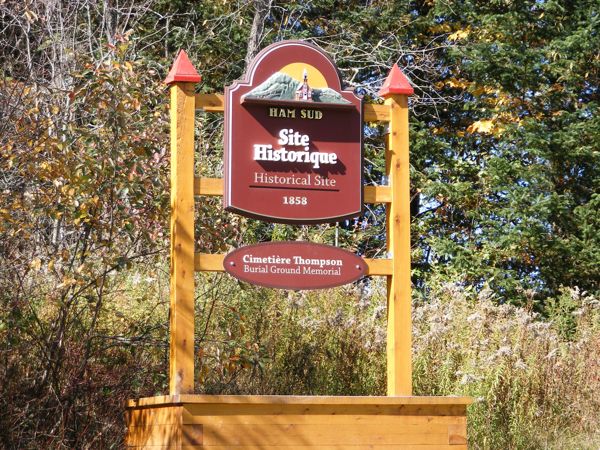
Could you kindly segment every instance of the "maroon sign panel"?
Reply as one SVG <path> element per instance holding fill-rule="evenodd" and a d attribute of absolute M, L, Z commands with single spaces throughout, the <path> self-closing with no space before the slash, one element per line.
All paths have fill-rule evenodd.
<path fill-rule="evenodd" d="M 272 242 L 246 246 L 235 250 L 225 256 L 223 264 L 226 271 L 234 277 L 252 284 L 268 287 L 297 290 L 329 288 L 349 283 L 358 279 L 366 274 L 367 266 L 363 259 L 348 251 L 335 247 L 307 242 L 292 241 L 288 242 Z"/>
<path fill-rule="evenodd" d="M 225 89 L 225 186 L 224 205 L 226 209 L 243 215 L 269 221 L 297 224 L 325 223 L 360 215 L 363 206 L 362 187 L 362 101 L 353 92 L 342 90 L 340 76 L 333 61 L 318 47 L 299 41 L 288 41 L 271 45 L 258 54 L 250 66 L 245 80 L 238 81 Z"/>

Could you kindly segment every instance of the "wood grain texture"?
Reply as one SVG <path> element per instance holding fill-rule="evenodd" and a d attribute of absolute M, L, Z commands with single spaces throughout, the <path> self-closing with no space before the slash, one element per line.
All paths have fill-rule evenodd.
<path fill-rule="evenodd" d="M 386 186 L 364 186 L 364 203 L 390 203 L 392 198 L 391 193 L 390 187 Z"/>
<path fill-rule="evenodd" d="M 223 261 L 226 254 L 217 254 L 195 253 L 195 271 L 214 272 L 224 272 Z"/>
<path fill-rule="evenodd" d="M 464 424 L 452 424 L 448 426 L 448 443 L 452 445 L 467 445 L 466 423 Z"/>
<path fill-rule="evenodd" d="M 408 99 L 406 95 L 392 95 L 384 101 L 390 107 L 390 129 L 386 154 L 386 168 L 390 181 L 392 200 L 387 206 L 387 250 L 392 255 L 393 263 L 392 275 L 388 276 L 387 360 L 387 391 L 390 396 L 412 394 L 412 328 L 410 234 L 410 186 L 409 163 L 408 118 Z"/>
<path fill-rule="evenodd" d="M 360 407 L 367 405 L 402 407 L 409 405 L 422 406 L 441 406 L 470 405 L 474 400 L 470 397 L 448 396 L 301 396 L 279 395 L 183 395 L 169 395 L 146 397 L 127 401 L 127 408 L 137 408 L 162 405 L 204 404 L 223 405 L 298 405 L 354 405 Z"/>
<path fill-rule="evenodd" d="M 392 264 L 392 260 L 388 259 L 373 259 L 365 258 L 365 262 L 367 262 L 368 268 L 367 275 L 382 276 L 386 276 L 392 274 L 393 268 Z"/>
<path fill-rule="evenodd" d="M 390 122 L 390 110 L 387 105 L 371 104 L 364 104 L 363 111 L 363 122 Z"/>
<path fill-rule="evenodd" d="M 182 406 L 164 405 L 159 405 L 154 407 L 128 408 L 125 415 L 127 427 L 127 432 L 125 442 L 127 448 L 135 448 L 154 447 L 159 446 L 159 448 L 180 448 L 182 440 L 182 432 L 183 428 L 182 415 L 183 410 Z"/>
<path fill-rule="evenodd" d="M 195 99 L 195 108 L 202 110 L 206 112 L 224 112 L 224 96 L 221 94 L 196 94 Z"/>
<path fill-rule="evenodd" d="M 129 427 L 126 443 L 128 448 L 147 447 L 153 447 L 175 449 L 181 448 L 181 446 L 198 446 L 203 444 L 204 438 L 203 425 L 199 424 L 185 425 L 180 426 L 174 425 L 157 425 L 150 427 Z"/>
<path fill-rule="evenodd" d="M 428 445 L 402 444 L 397 445 L 361 444 L 355 445 L 351 444 L 337 445 L 318 445 L 314 446 L 294 445 L 279 445 L 265 446 L 260 444 L 258 445 L 251 445 L 233 446 L 229 445 L 223 446 L 218 445 L 214 446 L 183 446 L 181 450 L 202 450 L 206 449 L 215 450 L 435 450 L 467 450 L 467 445 L 438 445 L 432 446 Z M 143 447 L 140 449 L 145 449 L 149 450 L 156 449 L 156 447 Z"/>
<path fill-rule="evenodd" d="M 194 172 L 194 120 L 195 116 L 194 99 L 194 83 L 175 83 L 170 87 L 171 103 L 171 219 L 170 227 L 171 233 L 170 258 L 171 262 L 170 283 L 170 348 L 169 389 L 171 394 L 190 393 L 194 392 L 194 216 Z"/>
<path fill-rule="evenodd" d="M 334 427 L 326 424 L 295 424 L 291 423 L 279 425 L 267 424 L 231 424 L 204 426 L 204 442 L 206 446 L 223 445 L 235 446 L 244 445 L 255 445 L 259 444 L 264 446 L 283 445 L 296 445 L 300 444 L 305 446 L 328 445 L 342 445 L 399 444 L 448 445 L 448 425 L 399 426 L 379 425 L 373 421 L 368 423 L 357 426 L 353 424 L 338 424 Z"/>
<path fill-rule="evenodd" d="M 180 424 L 182 419 L 182 406 L 171 406 L 167 405 L 158 405 L 154 407 L 130 408 L 126 410 L 125 415 L 126 422 L 129 426 L 136 427 L 147 427 L 157 425 L 176 424 Z"/>
<path fill-rule="evenodd" d="M 218 178 L 196 177 L 194 181 L 194 195 L 199 196 L 223 196 L 224 189 L 223 182 L 224 182 L 222 178 Z"/>
<path fill-rule="evenodd" d="M 176 395 L 141 399 L 128 402 L 128 448 L 213 449 L 299 449 L 307 450 L 358 449 L 449 450 L 466 449 L 466 407 L 472 399 L 463 397 L 361 397 L 297 396 L 236 396 Z"/>
<path fill-rule="evenodd" d="M 341 414 L 342 410 L 330 408 L 315 408 L 315 414 L 311 414 L 311 410 L 307 411 L 291 408 L 284 413 L 283 409 L 274 408 L 270 411 L 258 406 L 253 412 L 249 408 L 213 407 L 207 415 L 199 405 L 193 405 L 184 409 L 183 420 L 185 424 L 204 424 L 208 426 L 228 424 L 275 424 L 282 425 L 291 423 L 296 424 L 331 425 L 331 426 L 344 425 L 360 426 L 373 422 L 373 408 L 355 409 L 353 414 Z M 395 411 L 377 414 L 377 423 L 381 425 L 393 426 L 417 426 L 434 424 L 463 426 L 466 422 L 465 417 L 454 415 L 424 415 L 412 414 L 406 414 Z M 460 428 L 449 428 L 449 432 L 460 431 Z M 449 412 L 446 408 L 443 412 Z"/>
<path fill-rule="evenodd" d="M 227 405 L 215 404 L 211 405 L 201 404 L 186 404 L 183 421 L 187 423 L 197 423 L 190 420 L 186 413 L 199 416 L 206 415 L 206 411 L 210 411 L 211 415 L 262 416 L 315 415 L 321 417 L 327 415 L 348 416 L 375 415 L 379 417 L 388 416 L 398 417 L 402 416 L 427 417 L 425 416 L 448 417 L 465 416 L 465 407 L 460 405 L 398 405 L 394 406 L 388 405 L 325 405 L 317 404 L 307 405 L 291 404 L 269 405 L 248 405 L 244 404 L 234 405 Z"/>

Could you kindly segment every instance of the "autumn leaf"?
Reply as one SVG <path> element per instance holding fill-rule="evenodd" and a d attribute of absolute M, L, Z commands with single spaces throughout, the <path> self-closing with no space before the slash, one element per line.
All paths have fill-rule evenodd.
<path fill-rule="evenodd" d="M 453 42 L 467 37 L 470 33 L 471 32 L 468 29 L 464 30 L 458 30 L 448 36 L 448 40 Z"/>
<path fill-rule="evenodd" d="M 41 267 L 41 262 L 40 258 L 36 258 L 30 262 L 30 267 L 35 270 L 39 270 Z"/>
<path fill-rule="evenodd" d="M 478 132 L 485 134 L 491 134 L 494 127 L 494 124 L 492 120 L 479 120 L 470 125 L 467 129 L 467 132 L 472 133 Z"/>
<path fill-rule="evenodd" d="M 452 88 L 458 88 L 465 89 L 469 87 L 472 83 L 468 81 L 454 78 L 451 78 L 447 80 L 446 79 L 445 84 L 448 86 Z"/>

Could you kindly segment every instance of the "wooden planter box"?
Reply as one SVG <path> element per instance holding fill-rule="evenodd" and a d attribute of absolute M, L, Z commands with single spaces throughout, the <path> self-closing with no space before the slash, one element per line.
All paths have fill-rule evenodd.
<path fill-rule="evenodd" d="M 126 408 L 127 433 L 126 444 L 128 449 L 230 449 L 331 450 L 335 449 L 414 450 L 439 449 L 454 450 L 467 449 L 466 426 L 466 407 L 473 400 L 465 397 L 340 397 L 318 396 L 235 396 L 180 395 L 152 397 L 128 401 Z"/>

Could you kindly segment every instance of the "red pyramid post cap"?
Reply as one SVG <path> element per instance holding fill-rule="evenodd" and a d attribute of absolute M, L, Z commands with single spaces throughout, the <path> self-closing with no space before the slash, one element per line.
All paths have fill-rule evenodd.
<path fill-rule="evenodd" d="M 406 76 L 401 71 L 395 62 L 387 78 L 379 91 L 379 95 L 382 97 L 387 97 L 393 94 L 414 95 L 414 90 Z"/>
<path fill-rule="evenodd" d="M 166 84 L 170 85 L 177 82 L 188 82 L 197 83 L 201 81 L 201 77 L 198 73 L 184 50 L 182 48 L 179 52 L 164 82 Z"/>

